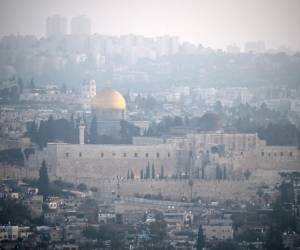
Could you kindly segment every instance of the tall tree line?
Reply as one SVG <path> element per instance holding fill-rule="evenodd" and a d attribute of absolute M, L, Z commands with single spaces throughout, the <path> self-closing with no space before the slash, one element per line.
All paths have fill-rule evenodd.
<path fill-rule="evenodd" d="M 37 143 L 41 147 L 45 147 L 48 142 L 53 142 L 57 140 L 62 141 L 68 143 L 77 143 L 79 139 L 78 133 L 79 119 L 74 120 L 73 115 L 70 120 L 64 119 L 60 119 L 54 120 L 51 115 L 48 120 L 42 120 L 38 125 L 35 121 L 27 123 L 27 132 L 32 142 Z"/>

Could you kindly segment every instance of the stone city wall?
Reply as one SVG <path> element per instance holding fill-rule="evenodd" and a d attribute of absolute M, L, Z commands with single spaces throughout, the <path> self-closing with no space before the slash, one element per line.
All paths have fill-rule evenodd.
<path fill-rule="evenodd" d="M 223 181 L 193 180 L 192 186 L 189 180 L 173 180 L 175 179 L 159 180 L 117 180 L 103 181 L 95 179 L 83 179 L 77 179 L 77 183 L 83 183 L 97 187 L 100 192 L 114 193 L 119 194 L 122 196 L 145 196 L 143 195 L 161 196 L 168 199 L 175 200 L 180 200 L 184 197 L 188 200 L 190 200 L 192 194 L 192 199 L 226 200 L 231 199 L 236 200 L 249 200 L 253 195 L 254 197 L 257 190 L 251 182 L 247 181 Z"/>
<path fill-rule="evenodd" d="M 38 178 L 39 174 L 39 171 L 37 170 L 29 169 L 25 167 L 22 167 L 10 165 L 0 165 L 0 179 L 17 179 L 21 180 L 25 178 L 31 179 Z"/>
<path fill-rule="evenodd" d="M 127 145 L 94 145 L 48 144 L 46 158 L 46 162 L 50 170 L 50 174 L 55 177 L 69 181 L 73 181 L 79 178 L 95 178 L 110 179 L 118 177 L 121 178 L 127 178 L 128 171 L 133 173 L 135 179 L 140 178 L 140 172 L 143 169 L 145 175 L 147 165 L 150 164 L 150 172 L 152 172 L 152 164 L 154 165 L 155 173 L 155 177 L 159 176 L 162 167 L 163 165 L 164 175 L 170 177 L 176 172 L 176 153 L 173 146 L 164 144 L 162 145 L 141 146 Z"/>

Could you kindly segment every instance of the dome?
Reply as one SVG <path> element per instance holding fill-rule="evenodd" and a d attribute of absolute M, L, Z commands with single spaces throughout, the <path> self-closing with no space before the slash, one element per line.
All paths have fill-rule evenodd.
<path fill-rule="evenodd" d="M 92 109 L 108 109 L 125 110 L 126 108 L 126 103 L 124 97 L 119 92 L 114 90 L 110 88 L 106 88 L 97 93 L 95 97 L 93 97 L 91 105 L 92 107 Z"/>

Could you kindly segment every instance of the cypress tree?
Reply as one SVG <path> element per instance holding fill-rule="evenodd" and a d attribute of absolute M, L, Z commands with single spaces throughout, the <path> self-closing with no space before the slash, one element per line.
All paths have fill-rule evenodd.
<path fill-rule="evenodd" d="M 155 171 L 154 162 L 152 165 L 152 179 L 155 179 Z"/>
<path fill-rule="evenodd" d="M 129 170 L 128 168 L 127 176 L 127 180 L 129 180 L 130 177 Z"/>
<path fill-rule="evenodd" d="M 95 144 L 97 143 L 98 139 L 97 123 L 96 115 L 95 117 L 94 115 L 91 123 L 90 134 L 90 143 Z"/>
<path fill-rule="evenodd" d="M 145 179 L 149 179 L 150 177 L 150 165 L 148 161 L 148 164 L 146 168 L 146 174 Z"/>
<path fill-rule="evenodd" d="M 38 133 L 38 137 L 37 141 L 40 147 L 45 147 L 48 141 L 47 130 L 47 128 L 45 122 L 42 120 L 40 123 Z"/>
<path fill-rule="evenodd" d="M 164 167 L 162 164 L 160 171 L 160 179 L 163 179 L 164 177 Z"/>
<path fill-rule="evenodd" d="M 37 144 L 38 140 L 38 129 L 35 121 L 31 121 L 33 122 L 27 123 L 27 128 L 28 134 L 32 142 L 36 142 Z"/>
<path fill-rule="evenodd" d="M 205 240 L 202 227 L 201 223 L 198 230 L 197 243 L 197 250 L 202 250 L 204 248 L 205 244 Z"/>
<path fill-rule="evenodd" d="M 55 138 L 55 126 L 54 122 L 53 117 L 54 116 L 50 115 L 48 120 L 46 124 L 47 136 L 47 142 L 53 142 Z"/>
<path fill-rule="evenodd" d="M 144 175 L 143 170 L 142 168 L 140 171 L 140 179 L 144 179 Z"/>
<path fill-rule="evenodd" d="M 39 175 L 38 184 L 39 192 L 45 199 L 48 196 L 49 192 L 49 180 L 48 175 L 47 168 L 45 160 L 43 160 L 42 163 L 41 167 L 39 171 Z"/>

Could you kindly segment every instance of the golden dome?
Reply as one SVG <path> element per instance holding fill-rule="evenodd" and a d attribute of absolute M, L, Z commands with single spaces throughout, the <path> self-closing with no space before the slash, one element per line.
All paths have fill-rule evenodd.
<path fill-rule="evenodd" d="M 96 96 L 92 98 L 92 102 L 91 103 L 92 109 L 110 109 L 125 110 L 126 108 L 126 103 L 124 97 L 119 92 L 114 90 L 110 88 L 105 88 L 96 94 Z"/>

